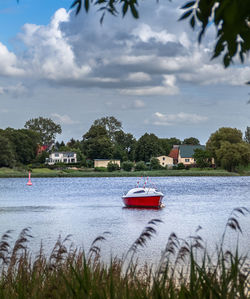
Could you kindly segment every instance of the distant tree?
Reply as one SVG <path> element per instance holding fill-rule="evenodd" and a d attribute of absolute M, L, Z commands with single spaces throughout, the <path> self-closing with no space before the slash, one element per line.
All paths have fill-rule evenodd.
<path fill-rule="evenodd" d="M 160 164 L 159 160 L 157 158 L 153 157 L 150 159 L 150 169 L 155 170 L 161 169 L 162 167 Z"/>
<path fill-rule="evenodd" d="M 131 171 L 134 165 L 134 163 L 130 161 L 124 161 L 122 164 L 122 169 L 125 171 L 129 171 L 127 172 Z"/>
<path fill-rule="evenodd" d="M 223 141 L 220 147 L 216 152 L 217 159 L 219 159 L 222 167 L 231 172 L 231 171 L 235 171 L 237 166 L 241 165 L 246 166 L 250 163 L 250 145 L 244 142 L 238 143 L 233 143 L 233 144 L 227 141 Z"/>
<path fill-rule="evenodd" d="M 17 129 L 7 128 L 4 132 L 4 136 L 8 138 L 12 145 L 13 151 L 15 155 L 15 161 L 23 164 L 27 164 L 31 163 L 33 159 L 35 159 L 37 152 L 37 148 L 40 138 L 39 134 L 31 130 L 23 129 L 15 130 Z"/>
<path fill-rule="evenodd" d="M 12 145 L 9 139 L 1 134 L 1 131 L 0 134 L 0 167 L 11 167 L 14 165 L 15 161 L 15 156 L 13 150 Z"/>
<path fill-rule="evenodd" d="M 209 167 L 211 164 L 211 153 L 208 151 L 200 149 L 195 149 L 194 152 L 193 158 L 195 159 L 196 165 L 197 167 L 202 168 Z"/>
<path fill-rule="evenodd" d="M 129 133 L 125 133 L 121 130 L 114 132 L 114 158 L 118 158 L 122 160 L 122 161 L 127 160 L 131 160 L 131 161 L 135 159 L 135 152 L 136 144 L 136 140 L 133 136 L 133 135 Z"/>
<path fill-rule="evenodd" d="M 111 116 L 109 117 L 103 117 L 94 121 L 93 125 L 96 126 L 103 126 L 106 130 L 112 142 L 114 140 L 116 132 L 121 130 L 122 128 L 122 123 L 115 118 L 116 117 Z"/>
<path fill-rule="evenodd" d="M 70 148 L 77 148 L 81 149 L 82 148 L 81 143 L 79 140 L 75 140 L 74 138 L 71 138 L 69 142 L 68 141 L 66 145 Z"/>
<path fill-rule="evenodd" d="M 183 140 L 183 144 L 192 145 L 200 145 L 200 142 L 197 138 L 193 137 L 189 137 L 191 138 L 187 138 Z"/>
<path fill-rule="evenodd" d="M 46 158 L 49 158 L 49 153 L 45 151 L 43 151 L 38 155 L 37 155 L 33 162 L 36 163 L 44 164 L 46 160 Z"/>
<path fill-rule="evenodd" d="M 107 131 L 104 126 L 98 125 L 92 125 L 88 132 L 87 133 L 83 135 L 83 141 L 82 141 L 84 153 L 87 157 L 91 159 L 104 158 L 112 158 L 113 152 L 113 145 L 108 135 Z"/>
<path fill-rule="evenodd" d="M 250 144 L 250 127 L 247 127 L 245 133 L 245 139 L 244 137 L 245 142 L 246 142 Z"/>
<path fill-rule="evenodd" d="M 211 135 L 206 145 L 207 150 L 211 153 L 212 157 L 214 157 L 218 166 L 221 166 L 229 171 L 235 171 L 236 166 L 243 165 L 250 163 L 249 157 L 248 152 L 249 154 L 249 144 L 243 141 L 242 137 L 242 133 L 240 130 L 231 128 L 221 128 Z"/>
<path fill-rule="evenodd" d="M 137 142 L 135 153 L 136 161 L 142 161 L 149 162 L 151 158 L 152 157 L 156 157 L 162 154 L 162 149 L 160 144 L 159 139 L 156 135 L 152 134 L 145 133 L 144 135 L 140 137 L 140 138 Z"/>
<path fill-rule="evenodd" d="M 170 143 L 168 138 L 159 138 L 159 144 L 161 148 L 161 151 L 163 155 L 168 155 L 170 152 L 172 148 L 172 144 Z"/>
<path fill-rule="evenodd" d="M 212 155 L 216 160 L 217 164 L 219 161 L 216 156 L 216 150 L 220 149 L 221 145 L 221 144 L 223 141 L 227 141 L 232 144 L 236 143 L 240 143 L 243 142 L 242 137 L 242 132 L 235 128 L 223 127 L 219 129 L 214 133 L 212 134 L 211 135 L 208 141 L 207 140 L 206 148 Z"/>
<path fill-rule="evenodd" d="M 48 145 L 54 142 L 56 137 L 56 134 L 61 134 L 62 130 L 60 125 L 55 123 L 52 119 L 48 118 L 39 117 L 37 118 L 33 118 L 29 120 L 25 123 L 24 127 L 30 130 L 32 130 L 39 133 L 40 137 L 40 143 L 43 145 Z"/>

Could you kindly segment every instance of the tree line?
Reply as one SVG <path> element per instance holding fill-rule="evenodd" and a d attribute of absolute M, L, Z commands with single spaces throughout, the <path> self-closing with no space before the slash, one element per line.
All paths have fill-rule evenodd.
<path fill-rule="evenodd" d="M 169 138 L 160 138 L 152 133 L 146 133 L 137 140 L 131 133 L 123 132 L 122 123 L 114 117 L 110 116 L 95 120 L 87 132 L 83 135 L 81 140 L 76 140 L 72 138 L 67 142 L 55 142 L 57 134 L 61 134 L 62 131 L 61 126 L 50 119 L 41 117 L 28 120 L 22 129 L 18 129 L 8 128 L 4 130 L 0 129 L 0 167 L 12 167 L 20 165 L 25 165 L 33 163 L 44 163 L 50 152 L 44 150 L 41 154 L 37 154 L 38 146 L 45 145 L 52 151 L 73 151 L 77 153 L 77 159 L 82 166 L 89 167 L 93 166 L 93 159 L 118 159 L 122 162 L 136 161 L 149 162 L 153 158 L 162 155 L 168 155 L 174 145 L 186 144 L 199 145 L 200 141 L 196 137 L 191 137 L 181 140 L 175 137 Z M 233 172 L 237 166 L 250 164 L 250 127 L 247 127 L 244 139 L 241 130 L 230 128 L 221 128 L 211 135 L 206 144 L 206 150 L 197 150 L 194 156 L 199 167 L 204 167 L 209 166 L 212 157 L 215 159 L 216 165 Z M 159 167 L 156 161 L 151 161 L 155 168 Z"/>

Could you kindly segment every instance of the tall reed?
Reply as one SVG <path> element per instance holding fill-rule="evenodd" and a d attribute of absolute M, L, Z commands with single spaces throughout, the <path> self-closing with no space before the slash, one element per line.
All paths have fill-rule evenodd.
<path fill-rule="evenodd" d="M 221 240 L 216 249 L 216 255 L 212 256 L 207 250 L 199 233 L 200 226 L 193 235 L 186 239 L 181 239 L 173 232 L 169 237 L 157 265 L 149 264 L 139 265 L 136 255 L 139 249 L 143 249 L 156 232 L 156 227 L 161 221 L 157 219 L 152 219 L 122 258 L 112 257 L 108 263 L 103 262 L 101 256 L 101 243 L 106 240 L 107 232 L 97 237 L 93 242 L 88 252 L 69 244 L 70 235 L 63 240 L 60 236 L 50 254 L 46 256 L 41 243 L 40 252 L 34 257 L 28 247 L 28 243 L 31 236 L 29 227 L 23 230 L 14 244 L 10 246 L 11 231 L 7 231 L 2 237 L 0 243 L 0 298 L 6 299 L 21 298 L 136 298 L 250 298 L 249 287 L 250 276 L 247 256 L 240 255 L 238 245 L 233 252 L 225 248 L 225 237 L 229 230 L 234 230 L 238 235 L 242 232 L 238 219 L 238 215 L 246 215 L 249 211 L 245 208 L 238 208 L 233 210 L 226 224 Z"/>

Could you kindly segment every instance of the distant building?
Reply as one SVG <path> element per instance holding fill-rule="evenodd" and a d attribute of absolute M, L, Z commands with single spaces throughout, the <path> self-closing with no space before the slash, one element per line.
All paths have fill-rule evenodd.
<path fill-rule="evenodd" d="M 118 164 L 120 168 L 120 160 L 108 159 L 94 159 L 94 167 L 103 167 L 107 168 L 109 162 L 111 162 L 115 164 Z"/>
<path fill-rule="evenodd" d="M 185 166 L 190 165 L 194 165 L 195 163 L 195 161 L 193 157 L 195 149 L 200 149 L 205 150 L 205 146 L 203 145 L 188 145 L 182 144 L 184 145 L 179 145 L 178 159 L 178 163 L 183 163 Z"/>
<path fill-rule="evenodd" d="M 54 152 L 49 155 L 49 158 L 46 159 L 46 163 L 50 165 L 52 165 L 56 163 L 63 163 L 67 164 L 72 163 L 77 163 L 77 154 L 74 152 Z"/>
<path fill-rule="evenodd" d="M 173 164 L 178 164 L 179 149 L 179 145 L 173 145 L 173 147 L 168 156 L 173 158 Z"/>
<path fill-rule="evenodd" d="M 156 158 L 159 160 L 160 165 L 164 167 L 171 168 L 173 167 L 173 158 L 168 156 L 162 155 L 164 156 L 160 156 Z"/>

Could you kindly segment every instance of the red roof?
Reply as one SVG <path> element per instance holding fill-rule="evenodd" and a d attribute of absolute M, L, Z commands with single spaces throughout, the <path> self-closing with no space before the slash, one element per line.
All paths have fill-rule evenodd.
<path fill-rule="evenodd" d="M 173 159 L 177 160 L 178 158 L 179 149 L 177 148 L 173 148 L 170 152 L 168 156 L 173 158 Z"/>
<path fill-rule="evenodd" d="M 42 153 L 42 152 L 47 150 L 48 146 L 46 145 L 38 145 L 37 151 L 37 155 Z"/>

